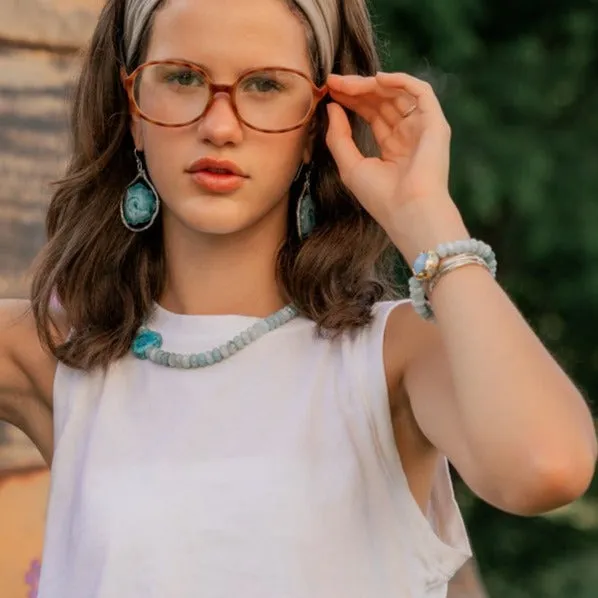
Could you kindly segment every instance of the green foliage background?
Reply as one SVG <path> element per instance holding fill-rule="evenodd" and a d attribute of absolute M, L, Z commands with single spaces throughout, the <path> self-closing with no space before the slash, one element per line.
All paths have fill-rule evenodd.
<path fill-rule="evenodd" d="M 383 53 L 385 70 L 406 71 L 433 82 L 453 130 L 451 190 L 473 235 L 489 241 L 499 257 L 499 279 L 548 346 L 589 398 L 598 396 L 598 114 L 598 0 L 374 0 L 371 5 Z M 596 480 L 588 495 L 571 507 L 541 518 L 521 519 L 500 513 L 476 499 L 465 487 L 458 490 L 483 578 L 491 598 L 595 598 L 598 594 L 598 484 Z"/>

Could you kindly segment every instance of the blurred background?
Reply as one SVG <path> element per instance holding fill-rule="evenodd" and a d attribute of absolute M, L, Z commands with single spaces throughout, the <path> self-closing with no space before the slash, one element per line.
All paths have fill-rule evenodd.
<path fill-rule="evenodd" d="M 598 0 L 371 0 L 385 70 L 409 71 L 433 82 L 453 129 L 452 192 L 474 236 L 489 241 L 499 257 L 499 279 L 554 354 L 590 399 L 598 396 L 598 64 Z M 62 175 L 67 149 L 67 99 L 78 69 L 78 53 L 89 38 L 102 0 L 0 0 L 0 297 L 26 297 L 28 267 L 44 241 L 43 217 L 51 192 L 50 181 Z M 598 481 L 576 504 L 542 517 L 525 519 L 503 515 L 475 498 L 456 479 L 458 495 L 468 525 L 486 595 L 492 598 L 595 598 L 598 594 Z M 35 597 L 49 475 L 30 442 L 13 428 L 0 426 L 0 595 L 4 598 Z M 455 598 L 470 596 L 464 588 Z"/>

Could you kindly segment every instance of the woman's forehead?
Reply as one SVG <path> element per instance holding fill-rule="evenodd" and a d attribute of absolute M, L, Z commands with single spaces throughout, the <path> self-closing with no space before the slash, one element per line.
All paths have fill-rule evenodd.
<path fill-rule="evenodd" d="M 308 68 L 310 63 L 308 54 L 305 27 L 283 0 L 170 0 L 156 13 L 149 46 L 147 60 L 157 60 L 171 58 L 180 58 L 208 65 L 225 66 L 240 71 L 256 66 L 272 64 L 300 69 Z"/>

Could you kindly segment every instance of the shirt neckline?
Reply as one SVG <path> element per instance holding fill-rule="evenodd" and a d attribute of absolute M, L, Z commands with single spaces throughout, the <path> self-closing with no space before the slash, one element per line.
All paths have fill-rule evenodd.
<path fill-rule="evenodd" d="M 148 322 L 147 327 L 166 334 L 190 335 L 206 333 L 233 333 L 236 336 L 264 318 L 239 314 L 179 314 L 168 310 L 155 302 L 153 313 Z"/>

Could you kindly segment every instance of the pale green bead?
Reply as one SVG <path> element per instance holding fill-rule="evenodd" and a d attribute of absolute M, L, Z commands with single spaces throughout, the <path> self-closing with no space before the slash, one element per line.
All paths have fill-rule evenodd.
<path fill-rule="evenodd" d="M 147 347 L 144 351 L 136 350 L 137 346 L 132 346 L 132 352 L 140 359 L 148 358 L 155 363 L 173 368 L 188 369 L 212 365 L 230 357 L 267 333 L 281 326 L 299 314 L 294 306 L 288 305 L 277 312 L 259 321 L 221 346 L 200 354 L 183 354 L 164 351 L 156 344 Z M 159 337 L 158 333 L 145 328 L 140 328 L 140 334 L 144 332 Z"/>
<path fill-rule="evenodd" d="M 269 331 L 269 327 L 267 323 L 266 322 L 262 320 L 255 325 L 255 329 L 258 335 L 257 339 L 258 338 L 260 338 Z"/>

